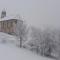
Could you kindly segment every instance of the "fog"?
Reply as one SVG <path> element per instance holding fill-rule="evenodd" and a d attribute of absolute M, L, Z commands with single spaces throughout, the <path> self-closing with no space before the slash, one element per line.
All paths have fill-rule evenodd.
<path fill-rule="evenodd" d="M 28 24 L 38 27 L 42 27 L 51 26 L 56 27 L 60 27 L 60 0 L 0 0 L 0 14 L 1 12 L 4 8 L 5 8 L 7 12 L 7 15 L 10 15 L 8 16 L 13 15 L 17 15 L 15 16 L 19 15 L 23 18 L 22 19 L 26 20 Z"/>

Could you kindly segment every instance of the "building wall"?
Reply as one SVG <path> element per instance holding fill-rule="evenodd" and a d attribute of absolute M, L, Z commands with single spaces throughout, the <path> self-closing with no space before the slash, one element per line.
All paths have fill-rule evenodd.
<path fill-rule="evenodd" d="M 0 21 L 0 32 L 11 33 L 15 33 L 16 25 L 16 21 L 18 20 L 7 20 L 3 21 Z"/>

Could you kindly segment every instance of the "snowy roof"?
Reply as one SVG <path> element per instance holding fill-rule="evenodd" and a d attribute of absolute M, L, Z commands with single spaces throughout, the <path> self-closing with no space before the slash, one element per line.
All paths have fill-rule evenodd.
<path fill-rule="evenodd" d="M 20 18 L 15 16 L 7 16 L 1 19 L 0 20 L 0 21 L 4 21 L 6 20 L 15 19 L 20 20 Z"/>

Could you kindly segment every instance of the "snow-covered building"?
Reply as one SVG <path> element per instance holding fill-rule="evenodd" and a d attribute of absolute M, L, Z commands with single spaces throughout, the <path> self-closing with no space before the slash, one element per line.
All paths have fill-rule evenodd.
<path fill-rule="evenodd" d="M 10 16 L 6 16 L 6 11 L 2 11 L 0 21 L 0 32 L 3 32 L 13 34 L 16 32 L 16 26 L 18 23 L 18 21 L 23 22 L 22 20 L 21 20 L 17 17 Z"/>

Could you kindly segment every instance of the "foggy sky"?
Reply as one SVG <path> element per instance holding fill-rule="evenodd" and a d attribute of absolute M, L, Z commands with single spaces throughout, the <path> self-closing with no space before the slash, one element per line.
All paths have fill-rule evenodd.
<path fill-rule="evenodd" d="M 51 26 L 60 27 L 60 0 L 0 0 L 0 14 L 1 12 L 4 8 L 6 8 L 7 14 L 8 15 L 21 15 L 19 16 L 24 17 L 22 18 L 28 22 L 26 23 L 33 25 L 37 27 L 40 27 L 45 26 L 43 27 L 47 26 Z"/>

